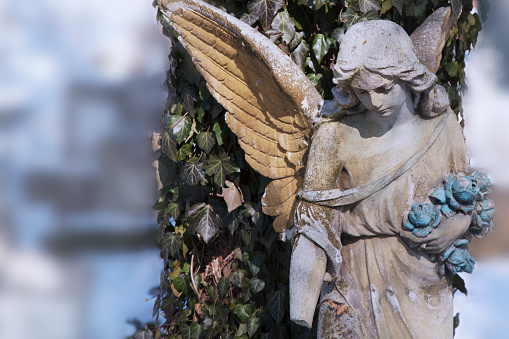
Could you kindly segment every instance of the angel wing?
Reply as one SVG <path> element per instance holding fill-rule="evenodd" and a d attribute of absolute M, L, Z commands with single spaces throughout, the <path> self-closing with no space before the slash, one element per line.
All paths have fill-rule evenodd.
<path fill-rule="evenodd" d="M 416 54 L 420 62 L 426 66 L 435 75 L 440 65 L 442 50 L 450 34 L 450 32 L 454 24 L 454 17 L 452 14 L 450 7 L 443 7 L 438 9 L 432 14 L 426 18 L 424 22 L 414 31 L 410 37 L 413 43 Z"/>
<path fill-rule="evenodd" d="M 296 191 L 302 186 L 303 179 L 301 170 L 304 166 L 310 140 L 311 124 L 313 118 L 317 116 L 323 100 L 320 95 L 299 67 L 282 51 L 263 35 L 251 27 L 230 15 L 199 0 L 159 0 L 158 4 L 171 25 L 180 35 L 179 39 L 190 54 L 198 70 L 205 79 L 209 90 L 214 97 L 227 111 L 225 119 L 228 125 L 238 137 L 240 145 L 246 153 L 246 160 L 254 169 L 264 176 L 274 179 L 267 187 L 262 201 L 264 214 L 276 216 L 274 227 L 276 231 L 282 232 L 292 225 Z"/>

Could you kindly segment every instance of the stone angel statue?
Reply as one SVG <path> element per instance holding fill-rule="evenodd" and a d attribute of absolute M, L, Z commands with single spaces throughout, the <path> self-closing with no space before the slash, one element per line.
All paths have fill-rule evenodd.
<path fill-rule="evenodd" d="M 448 8 L 437 10 L 409 37 L 399 25 L 389 21 L 378 20 L 354 24 L 342 38 L 334 71 L 334 100 L 325 102 L 298 66 L 278 47 L 256 30 L 224 12 L 199 0 L 159 0 L 158 4 L 189 53 L 215 99 L 227 110 L 226 123 L 236 135 L 251 167 L 273 181 L 267 186 L 263 200 L 265 214 L 276 216 L 273 227 L 293 244 L 290 274 L 290 318 L 299 324 L 311 327 L 315 310 L 319 306 L 318 337 L 323 338 L 453 338 L 451 273 L 472 270 L 473 261 L 464 247 L 469 234 L 483 236 L 492 228 L 493 202 L 485 197 L 491 184 L 485 175 L 471 171 L 462 130 L 450 108 L 446 92 L 437 82 L 435 74 L 453 19 Z"/>

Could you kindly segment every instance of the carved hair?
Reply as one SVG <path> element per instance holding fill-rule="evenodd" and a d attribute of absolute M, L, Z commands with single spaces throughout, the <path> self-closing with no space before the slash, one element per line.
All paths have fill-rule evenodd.
<path fill-rule="evenodd" d="M 349 86 L 354 79 L 362 79 L 362 74 L 366 72 L 378 75 L 380 80 L 389 79 L 399 79 L 405 82 L 410 89 L 415 95 L 415 109 L 423 117 L 433 117 L 444 113 L 449 105 L 447 93 L 443 87 L 436 84 L 437 78 L 420 62 L 415 53 L 412 41 L 403 28 L 393 22 L 382 20 L 375 20 L 356 24 L 352 26 L 342 38 L 336 65 L 335 64 L 333 81 L 337 86 L 333 93 L 339 104 L 347 110 L 346 114 L 355 114 L 361 112 L 365 109 L 358 101 Z"/>

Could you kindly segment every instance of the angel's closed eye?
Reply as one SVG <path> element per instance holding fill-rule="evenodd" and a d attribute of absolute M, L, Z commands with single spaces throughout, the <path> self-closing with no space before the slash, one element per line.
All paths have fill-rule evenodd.
<path fill-rule="evenodd" d="M 374 90 L 375 93 L 380 94 L 384 94 L 390 91 L 394 85 L 393 84 L 389 84 L 387 85 L 381 86 L 375 89 Z"/>

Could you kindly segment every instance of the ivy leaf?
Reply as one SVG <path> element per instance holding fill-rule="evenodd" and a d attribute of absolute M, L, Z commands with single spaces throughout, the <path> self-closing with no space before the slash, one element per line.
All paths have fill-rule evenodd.
<path fill-rule="evenodd" d="M 323 58 L 327 53 L 330 47 L 334 42 L 334 40 L 327 38 L 322 34 L 316 34 L 313 40 L 312 45 L 313 51 L 315 55 L 318 62 L 320 64 Z"/>
<path fill-rule="evenodd" d="M 218 292 L 221 299 L 223 299 L 225 296 L 230 287 L 230 282 L 226 279 L 224 278 L 220 278 L 218 284 Z"/>
<path fill-rule="evenodd" d="M 180 325 L 179 330 L 181 335 L 183 339 L 199 339 L 202 331 L 202 326 L 198 323 L 194 322 L 190 325 L 184 324 Z"/>
<path fill-rule="evenodd" d="M 266 256 L 263 252 L 257 251 L 256 251 L 253 256 L 249 261 L 248 266 L 250 270 L 252 275 L 255 276 L 259 273 L 262 267 L 266 261 Z"/>
<path fill-rule="evenodd" d="M 161 309 L 164 313 L 165 311 L 165 315 L 170 317 L 174 314 L 175 310 L 174 300 L 173 299 L 171 294 L 168 294 L 163 300 L 161 307 Z"/>
<path fill-rule="evenodd" d="M 203 169 L 203 164 L 201 163 L 194 163 L 187 161 L 184 167 L 184 176 L 188 185 L 194 186 L 200 183 L 206 183 L 207 181 L 204 170 Z"/>
<path fill-rule="evenodd" d="M 162 246 L 161 247 L 163 252 L 166 251 L 174 258 L 178 257 L 180 250 L 182 247 L 182 238 L 180 234 L 177 234 L 169 232 L 164 235 L 162 242 Z"/>
<path fill-rule="evenodd" d="M 195 322 L 193 322 L 190 326 L 191 334 L 191 338 L 194 339 L 199 339 L 202 331 L 202 326 L 199 324 Z"/>
<path fill-rule="evenodd" d="M 194 103 L 194 99 L 192 95 L 189 90 L 183 95 L 183 102 L 182 104 L 184 108 L 189 114 L 192 117 L 194 117 L 196 112 L 195 113 Z"/>
<path fill-rule="evenodd" d="M 211 106 L 209 109 L 209 112 L 213 119 L 216 119 L 223 110 L 224 108 L 213 98 L 210 99 L 214 101 L 212 101 Z"/>
<path fill-rule="evenodd" d="M 252 305 L 248 304 L 247 305 L 237 304 L 234 309 L 234 313 L 239 319 L 242 323 L 246 323 L 248 320 L 253 311 L 253 309 Z"/>
<path fill-rule="evenodd" d="M 468 294 L 468 292 L 466 288 L 464 280 L 457 274 L 456 273 L 453 277 L 452 282 L 452 287 L 457 289 L 461 292 L 465 294 L 466 297 Z"/>
<path fill-rule="evenodd" d="M 249 246 L 251 242 L 251 232 L 244 228 L 240 230 L 240 234 L 243 241 L 246 246 Z"/>
<path fill-rule="evenodd" d="M 165 129 L 162 133 L 162 150 L 172 161 L 177 162 L 177 143 L 175 135 L 170 131 L 166 130 Z"/>
<path fill-rule="evenodd" d="M 268 336 L 271 339 L 284 339 L 288 338 L 288 332 L 287 327 L 283 324 L 278 324 L 280 325 L 272 326 L 270 330 Z"/>
<path fill-rule="evenodd" d="M 445 67 L 446 72 L 448 73 L 450 77 L 456 77 L 458 74 L 459 66 L 460 65 L 456 62 L 451 61 L 446 64 Z"/>
<path fill-rule="evenodd" d="M 179 330 L 180 334 L 183 339 L 190 339 L 191 337 L 191 333 L 190 326 L 186 324 L 181 324 L 179 328 Z"/>
<path fill-rule="evenodd" d="M 197 118 L 195 119 L 199 120 L 197 121 L 201 123 L 203 122 L 203 118 L 205 114 L 205 111 L 202 106 L 198 106 L 200 107 L 197 107 L 196 112 L 197 110 Z"/>
<path fill-rule="evenodd" d="M 161 155 L 157 162 L 154 166 L 156 166 L 161 184 L 163 187 L 168 185 L 174 182 L 177 171 L 176 167 L 177 167 L 175 162 L 169 159 L 169 157 Z M 175 157 L 175 161 L 177 160 Z"/>
<path fill-rule="evenodd" d="M 323 75 L 320 73 L 317 74 L 313 73 L 309 73 L 311 74 L 307 74 L 307 77 L 315 87 L 318 85 Z"/>
<path fill-rule="evenodd" d="M 457 18 L 462 11 L 463 3 L 463 1 L 461 0 L 450 0 L 451 8 L 454 15 Z M 408 13 L 407 14 L 408 16 Z"/>
<path fill-rule="evenodd" d="M 331 39 L 336 40 L 334 41 L 340 42 L 345 33 L 345 28 L 341 27 L 338 27 L 333 31 L 331 35 Z"/>
<path fill-rule="evenodd" d="M 206 318 L 204 321 L 204 325 L 207 330 L 207 337 L 211 338 L 212 337 L 213 337 L 219 333 L 223 327 L 223 324 L 219 321 L 214 321 L 210 318 Z"/>
<path fill-rule="evenodd" d="M 196 140 L 198 144 L 198 145 L 205 153 L 209 154 L 211 150 L 215 144 L 215 141 L 212 132 L 202 132 L 197 135 Z"/>
<path fill-rule="evenodd" d="M 272 41 L 270 42 L 276 43 L 277 40 L 283 36 L 283 33 L 278 31 L 278 30 L 271 29 L 266 31 L 265 30 L 265 35 Z"/>
<path fill-rule="evenodd" d="M 406 14 L 408 16 L 413 16 L 422 21 L 425 19 L 426 9 L 427 0 L 413 0 L 408 3 L 407 4 L 405 8 Z"/>
<path fill-rule="evenodd" d="M 244 13 L 240 18 L 241 21 L 251 26 L 258 21 L 259 17 L 256 15 L 255 15 L 248 13 Z"/>
<path fill-rule="evenodd" d="M 179 132 L 182 126 L 183 116 L 180 114 L 183 109 L 183 107 L 181 104 L 179 104 L 172 106 L 172 112 L 176 112 L 168 116 L 167 123 L 167 127 L 174 133 Z"/>
<path fill-rule="evenodd" d="M 354 19 L 357 15 L 357 8 L 354 8 L 357 6 L 351 5 L 342 13 L 340 13 L 340 20 L 343 21 L 348 22 Z"/>
<path fill-rule="evenodd" d="M 196 233 L 200 234 L 204 241 L 207 243 L 214 237 L 219 230 L 221 224 L 221 220 L 220 218 L 213 209 L 211 205 L 203 203 L 199 203 L 192 206 L 188 212 L 187 218 L 189 223 Z"/>
<path fill-rule="evenodd" d="M 189 136 L 191 132 L 193 123 L 193 119 L 191 117 L 185 116 L 181 121 L 177 123 L 173 129 L 173 131 L 177 139 L 177 143 L 181 143 L 186 140 Z"/>
<path fill-rule="evenodd" d="M 223 152 L 222 152 L 217 155 L 213 154 L 208 158 L 204 166 L 206 171 L 206 174 L 210 175 L 214 175 L 214 180 L 218 186 L 223 187 L 225 183 L 226 174 L 227 175 L 235 172 L 239 172 L 239 169 L 230 162 L 230 157 Z"/>
<path fill-rule="evenodd" d="M 364 15 L 359 15 L 355 14 L 352 19 L 347 22 L 347 29 L 351 27 L 353 25 L 360 22 L 365 22 L 371 20 L 376 20 L 380 19 L 378 12 L 379 11 L 373 10 L 370 11 Z"/>
<path fill-rule="evenodd" d="M 218 122 L 216 122 L 213 127 L 213 130 L 215 134 L 216 138 L 218 142 L 218 144 L 220 147 L 223 143 L 222 136 L 222 130 Z"/>
<path fill-rule="evenodd" d="M 188 156 L 192 153 L 192 146 L 189 144 L 184 144 L 181 148 L 180 147 L 176 153 L 177 160 L 180 161 L 184 160 Z"/>
<path fill-rule="evenodd" d="M 280 290 L 276 290 L 270 294 L 267 301 L 267 307 L 269 312 L 277 323 L 280 324 L 283 319 L 285 313 L 283 300 L 282 296 L 282 292 Z"/>
<path fill-rule="evenodd" d="M 249 318 L 249 319 L 247 322 L 247 330 L 249 338 L 253 337 L 254 335 L 258 330 L 260 325 L 260 321 L 259 318 L 253 316 Z"/>
<path fill-rule="evenodd" d="M 307 44 L 305 40 L 302 40 L 295 50 L 291 53 L 291 57 L 293 60 L 300 68 L 304 70 L 306 58 L 308 57 L 310 49 L 308 44 Z"/>
<path fill-rule="evenodd" d="M 314 8 L 316 10 L 317 10 L 324 6 L 324 5 L 329 3 L 329 0 L 313 0 Z"/>
<path fill-rule="evenodd" d="M 393 6 L 398 10 L 399 14 L 403 14 L 403 8 L 406 1 L 407 0 L 391 0 L 392 6 Z"/>
<path fill-rule="evenodd" d="M 167 274 L 167 278 L 171 280 L 173 280 L 179 276 L 182 272 L 182 269 L 179 267 L 173 268 L 171 272 Z M 164 303 L 164 300 L 163 301 Z"/>
<path fill-rule="evenodd" d="M 174 202 L 170 202 L 166 208 L 166 213 L 170 214 L 175 220 L 179 217 L 180 213 L 180 208 L 178 204 Z"/>
<path fill-rule="evenodd" d="M 235 209 L 237 210 L 234 210 L 230 213 L 228 213 L 224 220 L 226 225 L 232 236 L 239 226 L 240 222 L 239 217 L 239 210 Z"/>
<path fill-rule="evenodd" d="M 235 185 L 233 182 L 226 180 L 225 183 L 227 187 L 222 189 L 222 193 L 217 195 L 220 197 L 223 197 L 227 205 L 228 213 L 230 213 L 242 205 L 243 199 L 242 193 L 240 191 Z"/>
<path fill-rule="evenodd" d="M 301 41 L 304 37 L 304 32 L 296 32 L 292 40 L 289 45 L 290 50 L 294 50 L 300 43 Z"/>
<path fill-rule="evenodd" d="M 265 282 L 262 280 L 257 278 L 253 278 L 250 282 L 250 287 L 253 293 L 255 293 L 255 294 L 263 290 L 265 286 Z"/>
<path fill-rule="evenodd" d="M 185 279 L 180 277 L 178 277 L 173 280 L 172 285 L 178 292 L 182 292 L 185 295 L 187 295 L 187 285 Z"/>
<path fill-rule="evenodd" d="M 284 34 L 282 37 L 284 42 L 289 45 L 292 40 L 294 36 L 296 31 L 295 26 L 288 13 L 286 10 L 285 10 L 276 14 L 271 25 L 272 28 Z"/>
<path fill-rule="evenodd" d="M 371 10 L 363 17 L 358 21 L 360 22 L 372 20 L 379 20 L 380 18 L 378 11 L 372 10 Z M 425 1 L 427 0 L 423 0 Z"/>
<path fill-rule="evenodd" d="M 248 10 L 251 14 L 259 17 L 260 23 L 265 31 L 269 28 L 275 15 L 285 4 L 283 0 L 251 0 L 247 6 Z"/>
<path fill-rule="evenodd" d="M 226 323 L 228 319 L 228 315 L 230 311 L 222 302 L 218 302 L 214 304 L 216 305 L 211 305 L 209 308 L 209 314 L 213 319 L 221 321 L 222 323 Z"/>
<path fill-rule="evenodd" d="M 154 316 L 159 312 L 160 306 L 161 297 L 162 296 L 158 295 L 154 304 L 152 317 L 156 317 Z"/>
<path fill-rule="evenodd" d="M 231 274 L 231 283 L 238 287 L 241 287 L 245 277 L 246 273 L 244 270 L 241 270 L 239 269 L 237 270 Z"/>
<path fill-rule="evenodd" d="M 237 330 L 235 334 L 234 338 L 243 339 L 247 339 L 246 332 L 247 334 L 247 324 L 242 324 L 242 323 L 238 325 Z"/>
<path fill-rule="evenodd" d="M 389 10 L 392 8 L 392 0 L 384 0 L 381 6 L 380 14 L 384 14 Z"/>
<path fill-rule="evenodd" d="M 152 339 L 154 338 L 152 333 L 151 331 L 147 329 L 145 330 L 140 329 L 136 331 L 134 335 L 134 339 Z"/>
<path fill-rule="evenodd" d="M 308 7 L 311 8 L 313 7 L 313 0 L 297 0 L 297 5 L 303 5 Z"/>
<path fill-rule="evenodd" d="M 376 10 L 376 11 L 380 10 L 380 4 L 378 0 L 358 0 L 359 8 L 362 13 L 366 14 L 371 10 Z"/>

